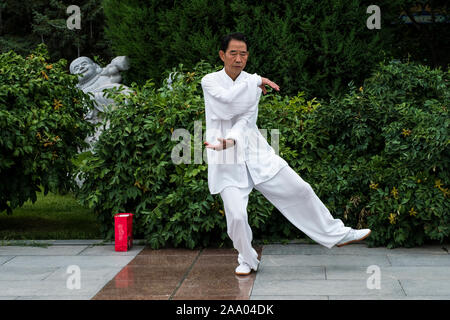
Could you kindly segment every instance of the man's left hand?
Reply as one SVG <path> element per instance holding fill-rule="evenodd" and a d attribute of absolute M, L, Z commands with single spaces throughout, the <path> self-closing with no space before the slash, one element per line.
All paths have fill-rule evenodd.
<path fill-rule="evenodd" d="M 223 150 L 230 147 L 234 146 L 235 142 L 233 139 L 228 139 L 218 138 L 217 140 L 221 143 L 214 145 L 213 145 L 207 142 L 205 142 L 206 149 L 207 148 L 212 149 L 218 151 Z"/>

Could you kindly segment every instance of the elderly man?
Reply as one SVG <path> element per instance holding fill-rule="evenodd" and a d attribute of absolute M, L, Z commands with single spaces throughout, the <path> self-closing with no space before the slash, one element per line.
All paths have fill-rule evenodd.
<path fill-rule="evenodd" d="M 223 201 L 227 223 L 227 232 L 233 242 L 235 249 L 239 252 L 238 259 L 239 266 L 235 270 L 236 275 L 247 275 L 257 270 L 259 262 L 257 253 L 251 245 L 252 231 L 248 223 L 247 207 L 249 195 L 253 188 L 259 191 L 295 226 L 316 242 L 327 247 L 342 246 L 365 239 L 371 233 L 369 229 L 356 230 L 345 226 L 340 219 L 334 219 L 329 211 L 317 196 L 309 184 L 302 179 L 269 145 L 256 126 L 260 93 L 266 94 L 266 85 L 279 92 L 279 86 L 272 81 L 256 74 L 250 74 L 244 71 L 249 55 L 248 41 L 242 33 L 233 33 L 223 38 L 219 54 L 225 66 L 222 70 L 204 76 L 201 81 L 205 102 L 206 130 L 206 142 L 208 165 L 208 184 L 211 195 L 219 193 Z"/>

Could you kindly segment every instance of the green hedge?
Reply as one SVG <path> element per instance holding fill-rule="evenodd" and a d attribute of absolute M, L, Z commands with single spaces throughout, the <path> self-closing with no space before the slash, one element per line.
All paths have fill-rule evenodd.
<path fill-rule="evenodd" d="M 350 83 L 350 92 L 341 99 L 332 99 L 318 108 L 305 133 L 305 140 L 314 147 L 303 149 L 300 157 L 308 158 L 306 167 L 313 168 L 311 178 L 324 201 L 336 216 L 341 217 L 351 225 L 361 227 L 369 226 L 374 231 L 368 241 L 370 245 L 413 246 L 423 244 L 425 240 L 447 240 L 450 233 L 449 170 L 450 156 L 449 115 L 448 108 L 450 100 L 449 73 L 408 62 L 380 64 L 371 77 L 364 82 L 364 86 L 356 88 Z"/>
<path fill-rule="evenodd" d="M 368 241 L 370 245 L 413 246 L 433 239 L 442 241 L 448 237 L 450 223 L 448 193 L 449 169 L 449 138 L 448 131 L 449 73 L 410 63 L 379 64 L 377 71 L 365 82 L 364 87 L 356 88 L 350 84 L 350 91 L 345 97 L 319 103 L 316 99 L 306 100 L 303 93 L 290 97 L 271 93 L 261 98 L 258 123 L 261 130 L 279 129 L 280 155 L 309 183 L 334 216 L 343 220 L 347 226 L 373 228 L 373 233 Z M 167 245 L 193 247 L 228 241 L 222 202 L 219 195 L 210 195 L 207 186 L 207 163 L 174 165 L 171 158 L 172 150 L 181 142 L 171 140 L 173 130 L 184 128 L 192 135 L 190 143 L 193 161 L 194 155 L 194 122 L 201 121 L 204 134 L 204 103 L 199 81 L 203 75 L 214 70 L 208 64 L 200 63 L 191 71 L 178 67 L 178 76 L 171 91 L 166 84 L 159 89 L 150 80 L 143 86 L 132 86 L 135 93 L 130 96 L 128 106 L 123 103 L 125 96 L 119 94 L 116 98 L 121 107 L 110 114 L 111 128 L 102 135 L 96 149 L 81 162 L 86 181 L 79 193 L 80 199 L 96 211 L 102 222 L 104 235 L 113 236 L 113 214 L 120 212 L 135 212 L 135 234 L 144 237 L 153 248 Z M 290 224 L 262 195 L 255 191 L 250 196 L 248 211 L 255 238 L 268 240 L 301 237 L 302 233 Z"/>
<path fill-rule="evenodd" d="M 52 63 L 48 62 L 48 55 L 45 45 L 39 45 L 35 51 L 25 58 L 12 51 L 0 55 L 0 179 L 0 212 L 6 211 L 10 213 L 29 199 L 36 202 L 36 192 L 40 192 L 39 186 L 43 186 L 45 195 L 49 191 L 69 190 L 71 183 L 70 175 L 74 167 L 71 161 L 72 157 L 85 145 L 84 140 L 87 135 L 93 132 L 92 126 L 82 119 L 88 108 L 93 106 L 89 97 L 75 87 L 78 81 L 76 76 L 68 74 L 66 70 L 67 60 L 62 60 Z"/>
<path fill-rule="evenodd" d="M 304 91 L 309 100 L 314 97 L 327 98 L 345 91 L 348 82 L 352 80 L 359 85 L 385 57 L 405 58 L 409 55 L 414 60 L 432 66 L 440 65 L 446 69 L 449 62 L 448 43 L 450 29 L 443 23 L 412 25 L 402 24 L 399 17 L 404 8 L 411 8 L 417 0 L 377 1 L 381 11 L 381 29 L 368 30 L 366 24 L 369 14 L 365 12 L 373 2 L 367 1 L 328 0 L 324 1 L 308 0 L 270 1 L 240 0 L 236 1 L 210 0 L 163 1 L 159 0 L 146 1 L 131 0 L 104 0 L 103 4 L 106 20 L 105 35 L 111 42 L 111 48 L 115 54 L 130 56 L 131 67 L 124 77 L 126 83 L 136 82 L 142 84 L 151 77 L 159 85 L 162 81 L 163 72 L 181 63 L 191 70 L 201 58 L 213 65 L 222 63 L 218 55 L 221 38 L 225 34 L 238 31 L 246 34 L 250 41 L 250 56 L 246 71 L 255 72 L 276 81 L 285 95 L 296 95 L 298 91 Z M 435 2 L 430 5 L 435 10 L 444 6 L 443 2 Z"/>

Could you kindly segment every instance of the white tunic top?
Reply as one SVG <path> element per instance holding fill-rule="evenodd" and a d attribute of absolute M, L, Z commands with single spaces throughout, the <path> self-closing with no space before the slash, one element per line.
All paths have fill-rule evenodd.
<path fill-rule="evenodd" d="M 276 154 L 274 150 L 260 132 L 256 124 L 258 113 L 258 104 L 262 91 L 259 87 L 263 81 L 260 76 L 242 71 L 234 82 L 228 75 L 224 69 L 208 74 L 202 78 L 201 83 L 204 95 L 206 123 L 206 141 L 212 144 L 219 144 L 218 138 L 234 139 L 236 142 L 235 146 L 219 151 L 207 148 L 208 176 L 208 184 L 211 195 L 219 193 L 227 186 L 233 186 L 242 188 L 250 186 L 249 173 L 255 185 L 271 179 L 282 168 L 288 165 L 286 161 Z"/>

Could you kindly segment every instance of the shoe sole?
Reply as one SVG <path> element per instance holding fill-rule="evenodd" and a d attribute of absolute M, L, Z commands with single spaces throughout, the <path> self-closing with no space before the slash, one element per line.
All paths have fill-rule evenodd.
<path fill-rule="evenodd" d="M 251 269 L 249 273 L 241 273 L 235 272 L 235 274 L 241 276 L 245 276 L 249 275 L 253 272 L 257 272 L 255 271 L 257 270 Z"/>
<path fill-rule="evenodd" d="M 337 247 L 341 247 L 349 244 L 361 241 L 367 238 L 371 233 L 371 231 L 369 231 L 365 236 L 359 239 L 350 241 L 342 244 L 336 245 Z"/>

